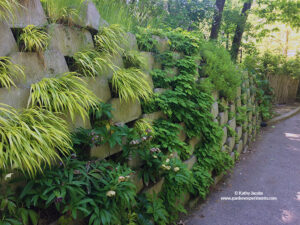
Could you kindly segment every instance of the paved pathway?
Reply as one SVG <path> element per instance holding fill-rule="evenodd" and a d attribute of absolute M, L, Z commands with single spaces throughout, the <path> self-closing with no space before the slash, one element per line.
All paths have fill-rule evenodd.
<path fill-rule="evenodd" d="M 185 222 L 186 225 L 280 225 L 285 224 L 296 225 L 300 225 L 300 114 L 276 125 L 275 128 L 269 127 L 263 134 L 253 148 L 253 152 L 248 155 L 241 155 L 241 160 L 236 167 L 231 175 L 220 184 L 219 189 L 210 195 L 206 203 L 201 205 Z M 234 193 L 239 191 L 244 192 L 262 192 L 264 197 L 277 197 L 278 200 L 272 201 L 262 201 L 227 201 L 221 200 L 221 197 L 239 197 Z M 242 197 L 250 197 L 246 195 Z"/>

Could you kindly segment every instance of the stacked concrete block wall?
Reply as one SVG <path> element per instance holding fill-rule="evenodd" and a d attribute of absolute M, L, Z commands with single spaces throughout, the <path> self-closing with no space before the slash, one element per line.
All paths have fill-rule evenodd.
<path fill-rule="evenodd" d="M 30 92 L 30 85 L 41 80 L 45 77 L 54 77 L 55 75 L 69 71 L 65 57 L 71 57 L 80 50 L 94 47 L 91 30 L 95 31 L 100 26 L 107 26 L 106 22 L 102 20 L 93 3 L 88 2 L 83 15 L 87 15 L 81 24 L 81 28 L 75 27 L 70 27 L 60 24 L 48 24 L 42 7 L 39 0 L 33 0 L 34 4 L 28 6 L 30 10 L 22 9 L 17 16 L 17 20 L 13 23 L 0 22 L 0 56 L 10 56 L 14 62 L 23 66 L 26 74 L 26 80 L 20 80 L 16 81 L 18 88 L 5 89 L 0 87 L 0 102 L 7 104 L 19 109 L 26 108 Z M 243 82 L 237 93 L 237 98 L 232 102 L 226 102 L 224 99 L 220 98 L 218 93 L 214 92 L 213 95 L 215 101 L 212 106 L 211 112 L 215 121 L 223 128 L 224 133 L 221 150 L 226 151 L 235 158 L 239 154 L 254 140 L 260 123 L 259 118 L 258 108 L 255 101 L 255 94 L 251 90 L 254 86 L 253 79 L 246 74 L 243 76 Z M 132 123 L 141 118 L 147 118 L 151 121 L 160 118 L 167 118 L 162 112 L 156 112 L 149 114 L 142 114 L 141 106 L 139 102 L 122 102 L 120 99 L 112 97 L 112 91 L 109 85 L 109 80 L 112 76 L 112 70 L 104 74 L 102 74 L 96 78 L 84 78 L 91 90 L 104 102 L 110 103 L 114 109 L 113 114 L 113 122 L 121 124 Z M 19 50 L 11 28 L 23 28 L 30 24 L 46 27 L 48 33 L 51 37 L 48 51 L 44 52 L 42 57 L 36 53 L 19 52 Z M 112 149 L 107 145 L 94 147 L 91 151 L 91 156 L 103 159 L 109 157 L 122 151 L 121 146 L 116 146 Z M 151 187 L 144 188 L 141 180 L 136 175 L 133 179 L 138 188 L 138 191 L 155 192 L 159 192 L 164 181 L 163 179 Z M 153 53 L 147 52 L 143 52 L 148 64 L 146 73 L 149 73 L 152 69 L 161 67 L 160 63 L 156 61 Z M 203 140 L 199 138 L 188 139 L 183 131 L 180 134 L 180 140 L 185 141 L 194 150 L 196 145 Z M 159 43 L 158 47 L 159 51 L 165 51 L 169 49 L 169 43 L 167 39 L 156 36 L 154 37 Z M 247 107 L 247 120 L 241 124 L 237 123 L 238 112 L 240 107 Z M 133 34 L 128 33 L 128 38 L 130 49 L 137 50 L 137 41 Z M 196 162 L 196 158 L 193 154 L 189 159 L 184 162 L 190 170 Z M 114 56 L 114 62 L 120 68 L 124 67 L 121 56 Z M 90 127 L 85 125 L 78 118 L 73 126 L 74 128 L 81 126 Z M 134 168 L 140 166 L 139 161 L 135 159 L 137 161 L 128 163 Z M 174 56 L 179 59 L 183 55 L 175 52 Z M 172 71 L 172 76 L 177 75 L 176 67 Z M 149 75 L 149 82 L 152 83 L 152 79 Z M 187 195 L 185 201 L 189 200 Z M 180 124 L 183 128 L 185 124 Z"/>

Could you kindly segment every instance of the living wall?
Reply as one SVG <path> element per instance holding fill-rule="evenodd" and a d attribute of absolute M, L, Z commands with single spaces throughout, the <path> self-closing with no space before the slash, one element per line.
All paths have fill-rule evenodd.
<path fill-rule="evenodd" d="M 234 163 L 255 137 L 259 128 L 261 112 L 259 108 L 260 83 L 251 74 L 238 68 L 231 60 L 229 54 L 223 47 L 203 39 L 199 33 L 181 30 L 156 30 L 140 28 L 136 34 L 128 33 L 119 25 L 110 25 L 101 19 L 93 3 L 78 1 L 41 1 L 36 0 L 21 7 L 16 4 L 10 7 L 18 7 L 22 11 L 8 11 L 16 18 L 13 23 L 7 16 L 0 28 L 9 37 L 0 46 L 0 71 L 1 77 L 0 102 L 5 103 L 0 109 L 1 137 L 2 142 L 0 152 L 2 178 L 0 212 L 1 224 L 49 224 L 55 221 L 59 224 L 174 224 L 181 213 L 185 213 L 189 200 L 205 199 L 212 185 L 233 167 Z"/>

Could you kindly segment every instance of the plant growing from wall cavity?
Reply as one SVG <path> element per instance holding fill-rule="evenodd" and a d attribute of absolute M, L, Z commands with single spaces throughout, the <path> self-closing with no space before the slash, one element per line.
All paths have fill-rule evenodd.
<path fill-rule="evenodd" d="M 9 88 L 12 86 L 16 86 L 14 80 L 15 79 L 21 77 L 25 77 L 25 75 L 22 67 L 18 65 L 13 63 L 9 57 L 0 57 L 0 83 L 1 87 L 4 87 Z"/>
<path fill-rule="evenodd" d="M 24 51 L 35 52 L 41 52 L 45 50 L 47 48 L 49 39 L 49 35 L 40 28 L 37 27 L 33 25 L 28 25 L 23 29 L 23 33 L 20 36 L 18 42 L 22 45 L 24 46 L 22 50 Z"/>
<path fill-rule="evenodd" d="M 139 69 L 143 69 L 146 68 L 146 62 L 145 57 L 138 51 L 132 50 L 130 51 L 125 51 L 123 56 L 123 60 L 125 68 L 129 68 L 134 67 Z"/>
<path fill-rule="evenodd" d="M 74 54 L 74 58 L 77 69 L 78 67 L 78 72 L 84 76 L 89 77 L 95 77 L 101 75 L 109 70 L 115 70 L 115 66 L 113 64 L 109 55 L 109 54 L 104 53 L 100 53 L 97 51 L 90 49 L 92 50 L 85 50 Z"/>
<path fill-rule="evenodd" d="M 53 112 L 68 112 L 74 122 L 76 113 L 78 113 L 84 121 L 88 116 L 89 109 L 97 106 L 99 100 L 94 93 L 89 90 L 85 81 L 78 77 L 76 73 L 69 72 L 53 78 L 44 78 L 39 82 L 31 85 L 31 92 L 29 101 L 27 106 L 38 106 L 46 109 Z"/>
<path fill-rule="evenodd" d="M 112 86 L 114 91 L 118 94 L 121 101 L 125 101 L 125 102 L 138 100 L 138 101 L 142 100 L 147 101 L 149 100 L 153 93 L 152 89 L 149 83 L 148 83 L 146 75 L 140 70 L 135 68 L 131 68 L 127 69 L 121 69 L 115 72 L 112 78 Z"/>
<path fill-rule="evenodd" d="M 69 132 L 65 121 L 47 110 L 34 108 L 26 109 L 21 112 L 16 111 L 14 108 L 1 104 L 0 109 L 1 120 L 0 121 L 0 136 L 1 140 L 0 151 L 1 169 L 6 170 L 11 168 L 15 168 L 20 170 L 24 173 L 34 176 L 39 171 L 43 171 L 44 165 L 50 165 L 57 160 L 61 160 L 60 155 L 58 154 L 67 155 L 71 150 L 71 141 Z"/>
<path fill-rule="evenodd" d="M 124 42 L 126 46 L 126 40 L 125 38 L 126 34 L 122 27 L 116 24 L 114 24 L 109 26 L 100 28 L 100 29 L 97 35 L 94 36 L 95 46 L 97 50 L 98 51 L 110 54 L 117 54 L 122 51 L 123 51 L 122 44 L 124 45 Z"/>

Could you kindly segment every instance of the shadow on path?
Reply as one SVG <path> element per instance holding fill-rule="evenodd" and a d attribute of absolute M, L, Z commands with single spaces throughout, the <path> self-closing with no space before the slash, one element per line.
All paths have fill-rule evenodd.
<path fill-rule="evenodd" d="M 221 190 L 210 195 L 206 203 L 200 206 L 185 222 L 186 225 L 279 225 L 283 224 L 300 225 L 300 114 L 299 114 L 279 124 L 274 128 L 270 127 L 264 131 L 262 136 L 258 142 L 253 147 L 253 151 L 245 160 L 241 160 L 234 169 L 231 176 L 219 186 Z M 276 197 L 278 200 L 238 200 L 234 201 L 228 200 L 221 200 L 222 197 L 239 197 L 237 196 L 246 197 Z M 262 195 L 251 195 L 251 192 L 263 192 L 255 194 L 264 194 Z M 245 155 L 241 155 L 241 159 L 245 158 Z"/>

